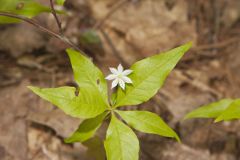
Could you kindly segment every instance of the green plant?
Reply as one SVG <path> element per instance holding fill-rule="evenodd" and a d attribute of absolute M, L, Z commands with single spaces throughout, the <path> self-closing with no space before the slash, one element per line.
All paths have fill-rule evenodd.
<path fill-rule="evenodd" d="M 189 113 L 185 116 L 185 119 L 198 118 L 213 118 L 215 119 L 214 122 L 226 121 L 240 118 L 240 99 L 222 99 L 222 100 L 215 102 L 209 104 L 201 107 Z"/>
<path fill-rule="evenodd" d="M 191 46 L 191 42 L 184 45 L 164 53 L 159 54 L 136 62 L 128 71 L 129 77 L 132 83 L 128 83 L 124 86 L 118 87 L 116 92 L 112 94 L 111 98 L 108 97 L 107 83 L 102 73 L 92 62 L 92 61 L 78 52 L 72 49 L 67 49 L 74 73 L 74 77 L 79 88 L 76 95 L 76 88 L 67 86 L 56 88 L 49 88 L 43 89 L 36 87 L 29 87 L 34 93 L 57 106 L 67 114 L 74 117 L 85 119 L 79 126 L 75 133 L 64 141 L 68 143 L 77 142 L 83 142 L 92 137 L 105 119 L 110 115 L 111 118 L 104 144 L 106 151 L 108 160 L 114 160 L 118 158 L 122 160 L 138 160 L 139 144 L 137 137 L 131 128 L 130 128 L 117 117 L 119 116 L 131 127 L 142 132 L 156 134 L 162 136 L 175 138 L 180 141 L 178 135 L 156 114 L 146 111 L 123 111 L 118 109 L 121 107 L 131 105 L 137 105 L 147 101 L 156 94 L 163 84 L 167 76 L 184 54 Z M 110 103 L 108 102 L 110 98 Z"/>

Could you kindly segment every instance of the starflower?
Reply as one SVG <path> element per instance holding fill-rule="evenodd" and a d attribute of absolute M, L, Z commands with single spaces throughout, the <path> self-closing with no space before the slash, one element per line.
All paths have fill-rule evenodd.
<path fill-rule="evenodd" d="M 124 70 L 121 64 L 119 64 L 116 70 L 116 68 L 109 68 L 112 74 L 108 75 L 105 79 L 109 80 L 113 80 L 112 83 L 112 87 L 110 88 L 113 88 L 117 86 L 118 84 L 124 91 L 125 87 L 125 83 L 132 83 L 132 80 L 128 77 L 126 77 L 134 71 L 127 69 L 128 70 Z"/>

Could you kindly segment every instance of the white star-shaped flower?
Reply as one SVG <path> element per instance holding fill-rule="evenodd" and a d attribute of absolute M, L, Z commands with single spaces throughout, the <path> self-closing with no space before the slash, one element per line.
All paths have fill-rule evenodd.
<path fill-rule="evenodd" d="M 113 74 L 108 75 L 105 79 L 109 80 L 113 80 L 112 85 L 111 89 L 112 88 L 113 88 L 117 86 L 118 84 L 124 91 L 125 87 L 125 83 L 132 83 L 132 80 L 128 77 L 127 76 L 134 71 L 128 69 L 126 70 L 125 71 L 120 63 L 117 68 L 118 69 L 114 68 L 109 68 L 112 73 Z"/>

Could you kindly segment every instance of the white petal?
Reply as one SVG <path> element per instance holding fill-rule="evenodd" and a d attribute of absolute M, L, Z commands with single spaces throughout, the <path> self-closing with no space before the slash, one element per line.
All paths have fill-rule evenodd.
<path fill-rule="evenodd" d="M 122 74 L 124 76 L 126 76 L 133 72 L 133 70 L 124 70 Z"/>
<path fill-rule="evenodd" d="M 119 63 L 117 70 L 118 69 L 119 74 L 120 73 L 123 72 L 123 66 L 120 64 Z"/>
<path fill-rule="evenodd" d="M 124 91 L 125 87 L 125 82 L 121 79 L 119 79 L 119 84 L 120 86 Z"/>
<path fill-rule="evenodd" d="M 118 70 L 114 68 L 109 68 L 112 73 L 114 74 L 118 74 Z"/>
<path fill-rule="evenodd" d="M 118 77 L 117 79 L 115 79 L 112 83 L 111 89 L 112 87 L 112 89 L 118 85 L 119 81 Z"/>
<path fill-rule="evenodd" d="M 124 82 L 129 83 L 133 83 L 131 79 L 126 76 L 123 76 L 122 79 Z"/>
<path fill-rule="evenodd" d="M 111 80 L 112 80 L 116 78 L 117 76 L 115 74 L 111 74 L 109 75 L 104 79 Z"/>

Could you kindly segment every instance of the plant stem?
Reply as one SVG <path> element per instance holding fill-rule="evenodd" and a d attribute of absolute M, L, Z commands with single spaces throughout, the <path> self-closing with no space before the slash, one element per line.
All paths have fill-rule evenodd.
<path fill-rule="evenodd" d="M 43 32 L 44 32 L 60 40 L 69 46 L 78 51 L 82 54 L 88 57 L 84 51 L 83 51 L 76 45 L 72 42 L 66 37 L 52 31 L 45 27 L 41 25 L 37 22 L 29 18 L 19 15 L 11 13 L 5 12 L 1 12 L 0 10 L 0 16 L 4 16 L 13 18 L 21 20 L 30 24 L 34 26 Z"/>
<path fill-rule="evenodd" d="M 50 0 L 50 3 L 52 14 L 54 17 L 57 23 L 57 25 L 59 29 L 59 32 L 62 36 L 63 34 L 63 32 L 61 22 L 58 17 L 56 11 L 54 7 L 54 3 L 53 0 Z"/>
<path fill-rule="evenodd" d="M 123 58 L 122 57 L 121 55 L 112 42 L 111 38 L 110 38 L 106 32 L 101 28 L 99 29 L 106 41 L 109 45 L 114 55 L 120 60 L 121 64 L 125 67 L 129 67 L 129 65 L 127 61 Z"/>

